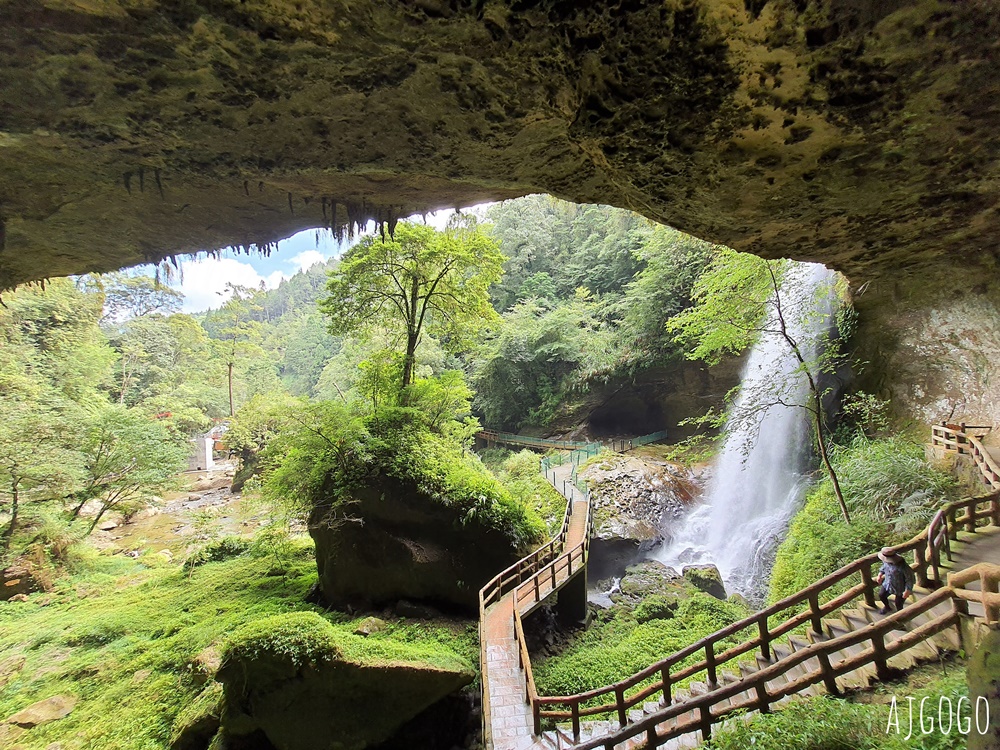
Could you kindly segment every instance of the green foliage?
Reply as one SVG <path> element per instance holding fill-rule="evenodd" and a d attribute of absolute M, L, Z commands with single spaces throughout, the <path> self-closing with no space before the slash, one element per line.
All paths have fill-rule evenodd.
<path fill-rule="evenodd" d="M 808 493 L 804 507 L 793 519 L 787 536 L 779 548 L 770 584 L 770 600 L 775 601 L 791 594 L 859 557 L 872 553 L 883 546 L 907 540 L 924 528 L 938 507 L 957 495 L 958 488 L 954 479 L 930 466 L 924 459 L 922 447 L 897 438 L 871 441 L 859 437 L 850 446 L 836 448 L 832 456 L 853 521 L 849 527 L 842 519 L 827 479 Z M 829 592 L 831 597 L 848 586 Z"/>
<path fill-rule="evenodd" d="M 852 436 L 862 436 L 872 438 L 882 435 L 889 428 L 889 401 L 863 391 L 859 391 L 845 396 L 841 404 L 841 420 L 837 430 L 838 439 L 842 442 L 849 442 Z"/>
<path fill-rule="evenodd" d="M 772 272 L 780 278 L 781 264 L 724 248 L 715 252 L 707 269 L 694 284 L 692 298 L 696 304 L 671 318 L 667 323 L 667 329 L 684 345 L 686 358 L 705 360 L 709 365 L 718 363 L 724 355 L 740 353 L 756 341 L 767 312 L 768 301 L 774 289 Z"/>
<path fill-rule="evenodd" d="M 251 622 L 241 627 L 228 638 L 223 650 L 223 669 L 231 661 L 254 661 L 267 657 L 277 657 L 289 661 L 297 667 L 340 659 L 344 655 L 338 643 L 337 632 L 329 622 L 314 612 L 296 612 L 276 615 Z"/>
<path fill-rule="evenodd" d="M 651 620 L 668 619 L 674 617 L 678 609 L 679 603 L 676 597 L 669 597 L 654 594 L 644 599 L 634 608 L 633 613 L 637 622 L 641 624 Z"/>
<path fill-rule="evenodd" d="M 966 746 L 966 737 L 953 725 L 950 732 L 941 733 L 936 726 L 938 701 L 944 696 L 949 698 L 955 707 L 960 696 L 968 696 L 962 673 L 956 670 L 952 675 L 936 679 L 921 689 L 913 689 L 904 684 L 892 686 L 897 702 L 899 732 L 894 724 L 890 725 L 890 706 L 883 702 L 865 703 L 825 696 L 797 700 L 785 707 L 766 715 L 756 714 L 746 722 L 736 721 L 723 728 L 715 728 L 709 747 L 715 750 L 744 750 L 749 747 L 758 750 L 902 750 L 909 748 L 924 750 L 959 750 Z M 918 725 L 917 709 L 925 697 L 935 720 L 934 730 L 929 734 L 922 734 Z M 910 734 L 908 696 L 914 699 L 914 718 L 913 735 L 909 740 L 903 739 Z"/>
<path fill-rule="evenodd" d="M 494 449 L 481 454 L 483 462 L 509 492 L 518 504 L 531 509 L 544 521 L 549 535 L 553 535 L 560 530 L 566 507 L 566 500 L 544 477 L 539 470 L 539 456 L 531 450 L 524 449 L 516 453 L 500 449 Z"/>
<path fill-rule="evenodd" d="M 476 352 L 472 377 L 476 391 L 475 406 L 487 425 L 503 429 L 515 429 L 526 422 L 542 423 L 550 418 L 569 391 L 597 373 L 610 367 L 614 353 L 614 331 L 598 318 L 599 302 L 586 289 L 579 289 L 570 300 L 557 303 L 550 308 L 537 301 L 521 302 L 504 314 L 502 328 Z"/>
<path fill-rule="evenodd" d="M 321 309 L 329 316 L 331 331 L 340 336 L 382 327 L 398 333 L 402 338 L 403 364 L 400 385 L 404 388 L 412 383 L 417 347 L 424 332 L 438 336 L 454 351 L 465 348 L 473 335 L 496 316 L 489 304 L 488 289 L 500 276 L 502 259 L 495 242 L 471 223 L 453 225 L 444 233 L 424 225 L 402 223 L 397 226 L 394 238 L 365 237 L 345 254 L 328 284 L 329 296 L 321 302 Z"/>
<path fill-rule="evenodd" d="M 242 537 L 227 536 L 210 542 L 188 556 L 183 565 L 184 570 L 190 570 L 210 562 L 217 562 L 246 554 L 251 548 L 253 543 L 249 539 Z"/>
<path fill-rule="evenodd" d="M 202 701 L 202 680 L 193 665 L 195 658 L 208 647 L 219 648 L 245 625 L 268 638 L 260 622 L 281 614 L 307 613 L 312 624 L 321 619 L 332 631 L 331 637 L 347 658 L 359 663 L 416 662 L 468 669 L 479 658 L 475 624 L 464 621 L 390 621 L 386 630 L 365 639 L 351 635 L 357 622 L 343 615 L 328 613 L 304 601 L 317 576 L 310 545 L 299 542 L 288 559 L 285 575 L 273 576 L 269 559 L 244 555 L 182 571 L 176 565 L 147 570 L 139 562 L 120 557 L 94 557 L 87 573 L 56 581 L 54 592 L 33 595 L 28 603 L 8 603 L 0 607 L 0 649 L 6 658 L 24 659 L 24 663 L 0 689 L 0 715 L 8 716 L 38 700 L 60 693 L 76 694 L 80 700 L 72 714 L 62 720 L 42 725 L 17 739 L 28 750 L 44 750 L 53 743 L 110 750 L 161 750 L 168 745 L 172 729 Z M 292 648 L 288 629 L 281 626 L 286 647 Z M 317 648 L 312 638 L 303 649 Z"/>
<path fill-rule="evenodd" d="M 609 619 L 598 619 L 558 656 L 546 659 L 535 666 L 535 675 L 540 693 L 546 695 L 568 695 L 615 683 L 711 633 L 747 616 L 747 609 L 734 603 L 721 601 L 702 593 L 697 592 L 682 600 L 673 617 L 652 619 L 641 622 L 636 612 L 620 609 Z M 680 664 L 685 665 L 697 662 L 703 654 L 696 654 Z M 739 634 L 724 642 L 723 647 L 740 642 Z M 655 601 L 642 612 L 647 615 L 657 606 Z"/>

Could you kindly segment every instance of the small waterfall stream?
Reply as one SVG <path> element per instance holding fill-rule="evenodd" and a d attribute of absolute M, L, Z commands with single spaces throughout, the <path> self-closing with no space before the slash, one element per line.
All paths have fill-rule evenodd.
<path fill-rule="evenodd" d="M 752 348 L 742 374 L 741 389 L 730 412 L 724 445 L 715 463 L 704 503 L 691 512 L 674 534 L 672 541 L 655 556 L 676 569 L 688 564 L 714 563 L 719 569 L 729 593 L 739 593 L 758 604 L 763 597 L 775 552 L 803 495 L 812 452 L 810 413 L 801 407 L 783 404 L 804 404 L 809 396 L 808 383 L 787 343 L 780 335 L 765 332 Z M 780 297 L 790 335 L 798 342 L 807 361 L 814 360 L 832 327 L 836 308 L 835 273 L 818 264 L 791 264 L 782 284 Z M 775 329 L 776 315 L 772 304 L 767 329 Z"/>

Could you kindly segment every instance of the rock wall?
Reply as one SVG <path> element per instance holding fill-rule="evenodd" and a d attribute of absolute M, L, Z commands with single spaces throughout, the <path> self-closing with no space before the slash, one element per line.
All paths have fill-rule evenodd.
<path fill-rule="evenodd" d="M 859 325 L 855 336 L 859 386 L 889 400 L 897 418 L 922 424 L 943 421 L 985 425 L 1000 425 L 1000 285 L 987 276 L 957 267 L 947 274 L 922 274 L 874 283 L 858 291 L 855 301 L 859 314 Z"/>
<path fill-rule="evenodd" d="M 602 202 L 632 209 L 701 237 L 764 255 L 822 261 L 863 281 L 893 270 L 961 263 L 988 267 L 1000 224 L 1000 60 L 993 47 L 1000 33 L 998 0 L 943 3 L 937 0 L 636 0 L 586 4 L 564 0 L 349 0 L 18 0 L 0 5 L 0 290 L 31 279 L 115 268 L 228 245 L 262 248 L 301 229 L 327 226 L 339 231 L 372 217 L 390 223 L 411 212 L 544 191 L 578 202 Z"/>

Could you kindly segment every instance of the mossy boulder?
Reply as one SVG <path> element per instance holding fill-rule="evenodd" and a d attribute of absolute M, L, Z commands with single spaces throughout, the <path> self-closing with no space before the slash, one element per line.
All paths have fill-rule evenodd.
<path fill-rule="evenodd" d="M 682 568 L 682 576 L 698 589 L 720 600 L 727 600 L 727 595 L 721 574 L 715 565 L 693 565 Z"/>
<path fill-rule="evenodd" d="M 643 601 L 656 597 L 665 600 L 680 600 L 689 595 L 691 589 L 677 571 L 658 561 L 647 560 L 627 568 L 625 574 L 619 581 L 619 591 L 609 596 L 615 604 L 627 607 L 636 607 Z"/>
<path fill-rule="evenodd" d="M 170 750 L 202 750 L 207 747 L 220 728 L 223 698 L 223 688 L 221 684 L 213 681 L 207 684 L 194 700 L 178 714 L 171 729 Z"/>
<path fill-rule="evenodd" d="M 263 618 L 236 631 L 226 646 L 218 678 L 224 684 L 225 700 L 222 716 L 222 732 L 229 738 L 264 737 L 278 750 L 359 750 L 389 738 L 396 729 L 445 696 L 469 684 L 476 674 L 469 664 L 444 647 L 412 646 L 363 638 L 338 629 L 316 613 L 302 612 Z"/>

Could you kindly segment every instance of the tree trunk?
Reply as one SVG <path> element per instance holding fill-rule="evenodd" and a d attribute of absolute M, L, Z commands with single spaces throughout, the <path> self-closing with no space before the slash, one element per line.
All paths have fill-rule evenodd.
<path fill-rule="evenodd" d="M 227 363 L 228 371 L 228 389 L 230 412 L 230 417 L 234 417 L 235 413 L 234 409 L 233 388 L 233 364 L 231 361 Z"/>
<path fill-rule="evenodd" d="M 93 520 L 93 521 L 88 530 L 88 534 L 92 533 L 98 524 L 104 514 L 109 507 L 109 504 L 102 503 L 101 508 Z"/>
<path fill-rule="evenodd" d="M 840 486 L 838 477 L 830 462 L 827 449 L 822 417 L 822 401 L 819 394 L 814 391 L 814 398 L 817 409 L 814 413 L 817 444 L 821 457 L 830 480 L 839 506 L 846 523 L 851 526 L 850 515 Z"/>
<path fill-rule="evenodd" d="M 407 337 L 407 346 L 404 359 L 402 379 L 402 388 L 405 388 L 412 383 L 415 367 L 415 351 L 417 344 L 418 336 L 415 331 L 409 331 Z"/>
<path fill-rule="evenodd" d="M 11 507 L 11 518 L 8 526 L 4 533 L 3 542 L 3 550 L 9 550 L 12 537 L 16 528 L 18 518 L 19 504 L 19 497 L 18 488 L 19 480 L 16 480 L 12 482 L 11 491 L 12 500 Z"/>

